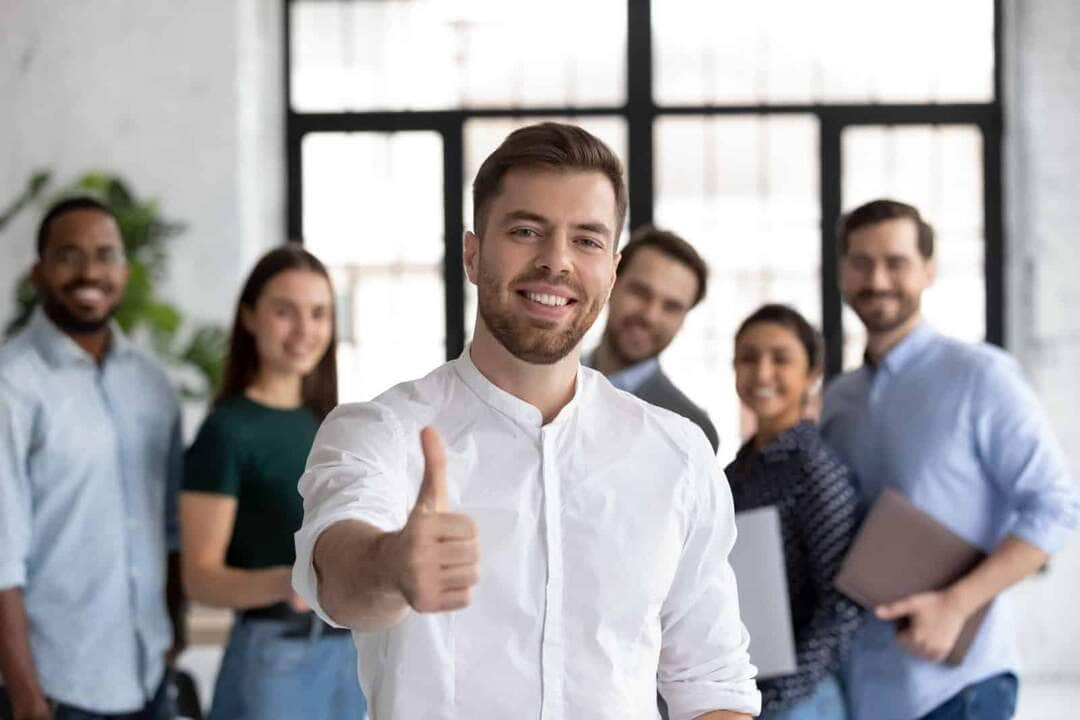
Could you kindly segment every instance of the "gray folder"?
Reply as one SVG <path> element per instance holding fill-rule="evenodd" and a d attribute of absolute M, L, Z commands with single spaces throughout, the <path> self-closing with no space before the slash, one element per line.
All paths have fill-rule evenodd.
<path fill-rule="evenodd" d="M 985 558 L 985 552 L 963 539 L 916 506 L 895 490 L 885 489 L 871 508 L 835 579 L 835 587 L 871 612 L 878 605 L 895 601 L 916 593 L 942 589 L 969 572 Z M 960 665 L 989 608 L 989 603 L 969 618 L 946 662 L 952 665 Z"/>
<path fill-rule="evenodd" d="M 762 678 L 794 673 L 797 666 L 780 522 L 776 507 L 770 506 L 738 513 L 736 517 L 737 539 L 729 557 L 737 581 L 741 618 L 750 636 L 749 654 L 752 662 L 758 669 L 758 677 Z"/>

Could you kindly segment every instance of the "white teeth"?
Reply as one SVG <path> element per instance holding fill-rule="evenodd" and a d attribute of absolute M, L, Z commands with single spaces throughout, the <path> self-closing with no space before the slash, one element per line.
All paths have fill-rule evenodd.
<path fill-rule="evenodd" d="M 756 397 L 765 399 L 774 397 L 777 394 L 775 390 L 771 388 L 761 388 L 753 390 L 753 395 Z"/>
<path fill-rule="evenodd" d="M 565 306 L 569 300 L 566 298 L 549 294 L 526 292 L 526 296 L 532 301 L 549 306 L 558 307 Z"/>
<path fill-rule="evenodd" d="M 74 292 L 75 297 L 80 301 L 85 302 L 95 302 L 104 299 L 104 294 L 100 289 L 96 288 L 87 287 L 85 288 L 80 288 Z"/>

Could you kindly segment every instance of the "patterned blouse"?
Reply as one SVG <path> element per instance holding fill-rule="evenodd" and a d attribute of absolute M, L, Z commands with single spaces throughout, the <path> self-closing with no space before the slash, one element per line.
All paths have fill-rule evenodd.
<path fill-rule="evenodd" d="M 823 442 L 815 423 L 804 420 L 780 435 L 760 452 L 747 442 L 726 469 L 736 512 L 774 505 L 780 517 L 797 658 L 797 671 L 790 675 L 759 680 L 764 712 L 784 709 L 811 695 L 819 681 L 838 670 L 862 621 L 860 608 L 832 587 L 833 579 L 855 534 L 859 518 L 857 495 L 850 471 Z"/>

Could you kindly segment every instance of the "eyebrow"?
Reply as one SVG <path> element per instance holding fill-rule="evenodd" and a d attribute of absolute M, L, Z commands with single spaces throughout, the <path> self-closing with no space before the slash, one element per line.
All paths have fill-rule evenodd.
<path fill-rule="evenodd" d="M 528 221 L 537 223 L 544 226 L 551 226 L 551 221 L 539 214 L 525 210 L 515 210 L 506 214 L 503 222 L 514 221 Z M 600 222 L 585 222 L 583 223 L 575 223 L 573 227 L 578 230 L 600 234 L 610 237 L 612 233 L 608 226 Z"/>

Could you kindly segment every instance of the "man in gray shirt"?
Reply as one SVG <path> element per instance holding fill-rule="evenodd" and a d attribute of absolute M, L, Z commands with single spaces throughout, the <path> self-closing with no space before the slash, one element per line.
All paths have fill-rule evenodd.
<path fill-rule="evenodd" d="M 167 377 L 154 361 L 133 347 L 111 320 L 127 286 L 128 266 L 117 220 L 107 207 L 90 199 L 72 199 L 52 207 L 41 223 L 33 279 L 43 301 L 24 330 L 0 347 L 0 676 L 0 718 L 165 720 L 174 716 L 165 680 L 167 662 L 179 649 L 181 624 L 175 500 L 181 473 L 182 444 L 178 404 Z M 166 584 L 174 591 L 171 618 L 166 606 Z"/>
<path fill-rule="evenodd" d="M 588 363 L 606 375 L 615 386 L 653 404 L 681 415 L 697 424 L 706 435 L 715 453 L 719 444 L 718 435 L 707 414 L 674 385 L 661 368 L 658 357 L 670 344 L 682 326 L 688 312 L 705 297 L 707 282 L 707 266 L 693 246 L 676 234 L 645 225 L 636 231 L 623 249 L 616 282 L 608 303 L 609 313 L 602 340 Z"/>

